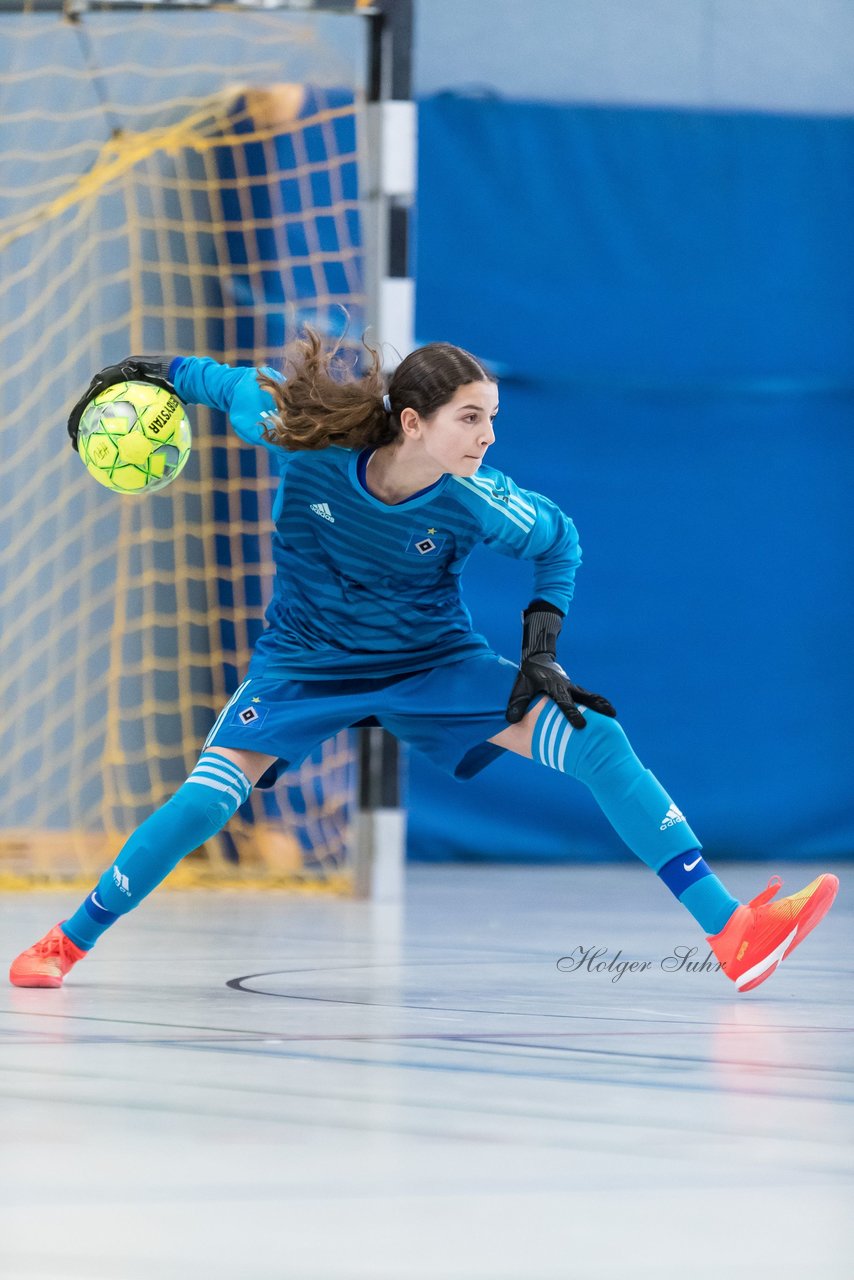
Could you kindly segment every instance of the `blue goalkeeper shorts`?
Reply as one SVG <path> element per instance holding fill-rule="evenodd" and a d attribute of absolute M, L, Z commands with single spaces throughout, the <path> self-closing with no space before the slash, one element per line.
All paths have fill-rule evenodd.
<path fill-rule="evenodd" d="M 222 710 L 204 745 L 262 752 L 279 758 L 258 783 L 260 787 L 271 786 L 282 771 L 297 767 L 322 742 L 345 728 L 379 725 L 461 781 L 471 778 L 505 751 L 487 740 L 508 727 L 505 711 L 519 666 L 491 652 L 425 671 L 382 678 L 347 678 L 306 681 L 260 677 L 247 678 Z"/>

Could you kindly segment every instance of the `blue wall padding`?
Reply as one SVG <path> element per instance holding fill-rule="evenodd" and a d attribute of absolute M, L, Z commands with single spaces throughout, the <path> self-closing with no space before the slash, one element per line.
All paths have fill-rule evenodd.
<path fill-rule="evenodd" d="M 467 99 L 444 94 L 421 103 L 417 271 L 419 339 L 444 336 L 450 323 L 459 342 L 520 373 L 552 381 L 567 379 L 645 387 L 697 384 L 716 393 L 742 383 L 761 389 L 851 387 L 854 361 L 854 119 L 782 117 L 681 111 L 580 108 Z"/>
<path fill-rule="evenodd" d="M 558 654 L 576 680 L 613 698 L 634 748 L 684 810 L 709 857 L 824 858 L 854 854 L 851 728 L 854 718 L 854 519 L 854 277 L 850 228 L 854 223 L 854 121 L 536 106 L 443 97 L 421 104 L 417 269 L 419 341 L 441 337 L 469 347 L 504 370 L 497 440 L 488 461 L 558 500 L 579 526 L 584 562 Z M 465 786 L 446 779 L 413 754 L 410 765 L 410 852 L 415 857 L 611 858 L 624 849 L 582 788 L 549 771 L 507 756 Z M 519 610 L 530 598 L 530 569 L 481 550 L 463 577 L 476 624 L 508 658 L 519 653 Z"/>

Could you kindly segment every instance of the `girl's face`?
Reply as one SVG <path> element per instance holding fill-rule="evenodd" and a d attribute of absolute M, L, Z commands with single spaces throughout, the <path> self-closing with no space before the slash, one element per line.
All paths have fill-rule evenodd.
<path fill-rule="evenodd" d="M 410 409 L 402 411 L 401 422 L 405 438 L 420 441 L 423 460 L 428 460 L 442 472 L 464 477 L 475 475 L 488 448 L 495 440 L 493 423 L 498 410 L 498 388 L 492 381 L 479 381 L 460 386 L 451 401 L 439 408 L 430 418 L 422 418 Z"/>

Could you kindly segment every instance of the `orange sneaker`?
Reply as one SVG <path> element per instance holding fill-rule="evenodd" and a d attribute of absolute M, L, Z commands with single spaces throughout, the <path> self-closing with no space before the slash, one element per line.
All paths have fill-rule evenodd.
<path fill-rule="evenodd" d="M 60 925 L 56 925 L 41 940 L 18 956 L 11 966 L 9 976 L 12 984 L 21 987 L 40 987 L 57 988 L 62 986 L 64 977 L 76 962 L 86 955 L 87 951 L 78 947 L 63 932 Z"/>
<path fill-rule="evenodd" d="M 778 966 L 822 919 L 834 901 L 839 885 L 838 878 L 831 874 L 823 874 L 798 893 L 770 902 L 782 884 L 780 876 L 773 876 L 765 889 L 747 905 L 739 905 L 721 932 L 707 939 L 723 970 L 735 983 L 739 992 L 749 991 L 771 976 Z"/>

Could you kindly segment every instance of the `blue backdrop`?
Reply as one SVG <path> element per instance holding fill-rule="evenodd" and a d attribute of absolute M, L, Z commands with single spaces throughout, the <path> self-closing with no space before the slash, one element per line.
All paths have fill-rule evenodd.
<path fill-rule="evenodd" d="M 852 531 L 854 367 L 854 120 L 530 105 L 444 95 L 421 103 L 417 259 L 417 340 L 447 339 L 471 348 L 502 374 L 498 439 L 488 460 L 560 502 L 578 524 L 585 560 L 559 654 L 575 679 L 612 697 L 638 753 L 674 796 L 713 856 L 828 857 L 854 853 L 851 732 L 854 710 Z M 417 857 L 629 858 L 582 788 L 529 763 L 507 756 L 470 784 L 453 783 L 413 754 L 410 769 L 410 853 Z M 463 578 L 476 623 L 508 658 L 519 653 L 519 612 L 530 596 L 530 568 L 481 551 Z"/>

